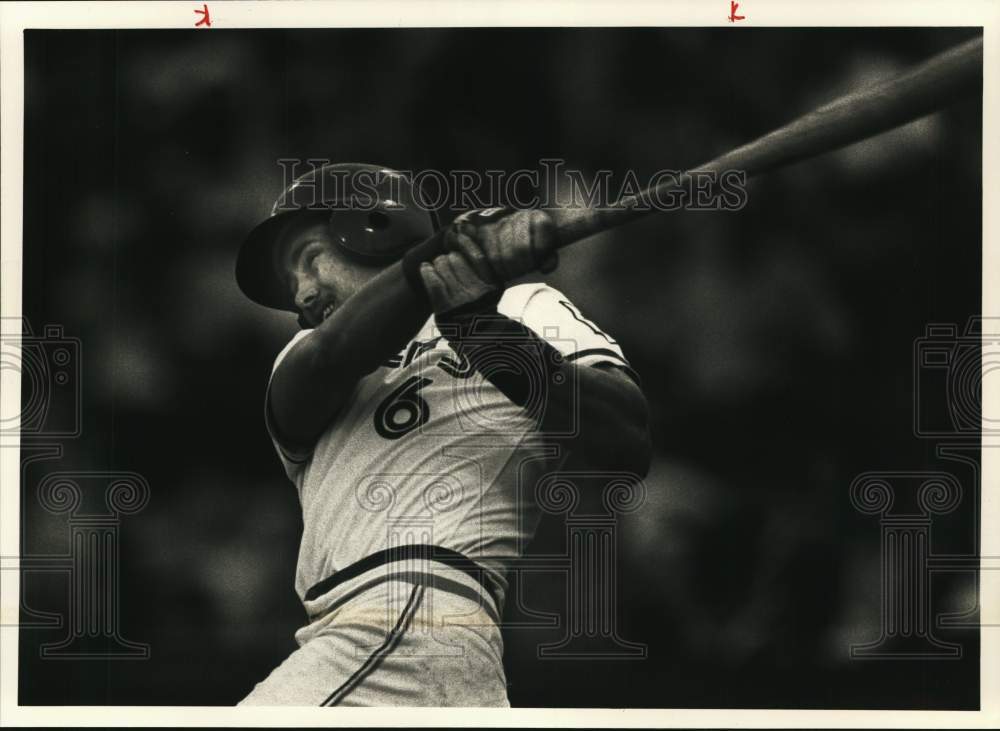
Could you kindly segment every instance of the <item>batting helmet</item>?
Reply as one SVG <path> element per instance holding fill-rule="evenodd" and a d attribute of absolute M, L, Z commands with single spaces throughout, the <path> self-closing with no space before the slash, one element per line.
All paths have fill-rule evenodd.
<path fill-rule="evenodd" d="M 296 312 L 295 303 L 279 272 L 278 255 L 284 234 L 306 211 L 327 221 L 332 240 L 347 257 L 362 264 L 384 266 L 401 258 L 407 249 L 433 235 L 438 227 L 436 215 L 420 206 L 411 180 L 404 174 L 382 166 L 354 163 L 325 164 L 295 179 L 277 199 L 268 218 L 253 229 L 243 243 L 236 261 L 236 277 L 239 287 L 251 300 L 268 307 Z"/>

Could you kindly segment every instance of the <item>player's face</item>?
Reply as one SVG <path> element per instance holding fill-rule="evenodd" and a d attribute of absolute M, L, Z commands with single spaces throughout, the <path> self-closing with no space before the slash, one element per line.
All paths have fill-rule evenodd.
<path fill-rule="evenodd" d="M 328 317 L 345 301 L 362 287 L 379 270 L 357 264 L 347 259 L 339 252 L 331 238 L 326 222 L 317 222 L 302 227 L 290 234 L 284 243 L 282 263 L 283 272 L 297 307 L 311 326 L 315 327 Z"/>

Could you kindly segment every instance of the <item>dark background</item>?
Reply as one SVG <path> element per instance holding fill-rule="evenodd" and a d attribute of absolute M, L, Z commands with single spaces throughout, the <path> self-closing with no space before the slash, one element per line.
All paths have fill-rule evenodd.
<path fill-rule="evenodd" d="M 881 78 L 978 33 L 976 29 L 587 30 L 153 31 L 26 31 L 23 310 L 36 333 L 50 323 L 81 340 L 82 436 L 63 441 L 64 456 L 25 469 L 24 555 L 67 552 L 67 523 L 39 509 L 36 485 L 50 471 L 137 471 L 152 485 L 149 506 L 121 522 L 121 633 L 152 648 L 149 660 L 41 660 L 38 646 L 62 639 L 65 629 L 21 628 L 20 701 L 24 704 L 233 704 L 294 648 L 292 633 L 304 618 L 292 587 L 300 521 L 296 494 L 284 477 L 262 423 L 263 390 L 273 357 L 296 329 L 292 318 L 246 302 L 232 280 L 233 259 L 241 238 L 266 212 L 282 185 L 279 157 L 366 161 L 407 169 L 535 169 L 542 157 L 563 157 L 571 167 L 648 175 L 705 161 L 861 84 Z M 847 487 L 863 471 L 941 469 L 955 473 L 969 491 L 956 513 L 935 524 L 933 551 L 971 551 L 975 528 L 971 471 L 937 457 L 934 442 L 913 435 L 914 342 L 932 321 L 963 324 L 980 310 L 981 102 L 976 97 L 897 131 L 753 181 L 747 207 L 738 213 L 679 212 L 653 217 L 574 246 L 550 280 L 617 339 L 642 377 L 653 409 L 654 461 L 644 508 L 621 520 L 620 624 L 621 637 L 649 645 L 647 660 L 586 662 L 535 659 L 535 646 L 561 638 L 559 629 L 506 632 L 510 697 L 513 705 L 694 707 L 977 708 L 979 635 L 975 629 L 938 629 L 940 638 L 964 644 L 961 660 L 851 661 L 849 645 L 879 638 L 879 521 L 852 508 Z M 24 576 L 25 602 L 32 612 L 66 612 L 66 574 L 31 572 Z M 977 604 L 969 575 L 935 579 L 935 610 L 968 610 Z M 560 611 L 562 583 L 537 581 L 527 601 L 534 609 Z M 538 545 L 555 543 L 565 528 L 555 519 L 544 522 Z"/>

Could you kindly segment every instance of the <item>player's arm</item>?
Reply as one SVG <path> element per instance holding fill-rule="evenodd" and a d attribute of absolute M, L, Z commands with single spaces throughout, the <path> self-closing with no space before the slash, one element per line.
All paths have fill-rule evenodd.
<path fill-rule="evenodd" d="M 563 365 L 562 377 L 550 386 L 541 431 L 548 434 L 565 433 L 566 425 L 576 420 L 577 428 L 572 436 L 559 441 L 568 450 L 575 468 L 633 472 L 641 476 L 647 475 L 651 457 L 651 447 L 647 401 L 638 384 L 623 370 L 611 364 L 603 363 L 581 367 L 570 363 Z M 578 392 L 572 390 L 573 375 L 577 378 Z M 564 371 L 576 368 L 573 374 Z"/>
<path fill-rule="evenodd" d="M 479 213 L 453 227 L 444 238 L 450 253 L 421 264 L 420 272 L 443 336 L 477 368 L 514 403 L 527 408 L 537 385 L 513 369 L 488 368 L 488 361 L 495 356 L 495 343 L 526 348 L 539 366 L 547 397 L 539 427 L 542 432 L 564 431 L 576 413 L 578 429 L 565 445 L 574 453 L 587 455 L 586 463 L 602 469 L 631 471 L 643 475 L 648 471 L 650 453 L 646 399 L 635 382 L 623 371 L 615 367 L 580 366 L 566 359 L 550 344 L 525 325 L 497 312 L 496 305 L 505 283 L 537 267 L 540 260 L 554 266 L 555 240 L 550 218 L 540 211 Z"/>
<path fill-rule="evenodd" d="M 309 334 L 294 345 L 277 367 L 272 377 L 269 392 L 269 406 L 277 437 L 290 447 L 307 448 L 312 446 L 339 411 L 361 377 L 371 372 L 405 345 L 431 313 L 426 298 L 408 283 L 399 262 L 388 267 L 371 280 Z"/>

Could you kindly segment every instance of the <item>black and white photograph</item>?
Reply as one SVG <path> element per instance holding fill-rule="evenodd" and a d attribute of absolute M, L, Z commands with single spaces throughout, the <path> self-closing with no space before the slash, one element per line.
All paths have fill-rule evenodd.
<path fill-rule="evenodd" d="M 350 708 L 384 708 L 377 725 L 424 723 L 431 708 L 442 725 L 927 725 L 994 727 L 1000 720 L 995 446 L 1000 445 L 1000 307 L 997 276 L 996 31 L 1000 5 L 935 2 L 816 5 L 815 19 L 775 2 L 460 4 L 218 2 L 16 4 L 0 9 L 3 65 L 2 517 L 1 722 L 29 723 L 344 725 Z"/>

